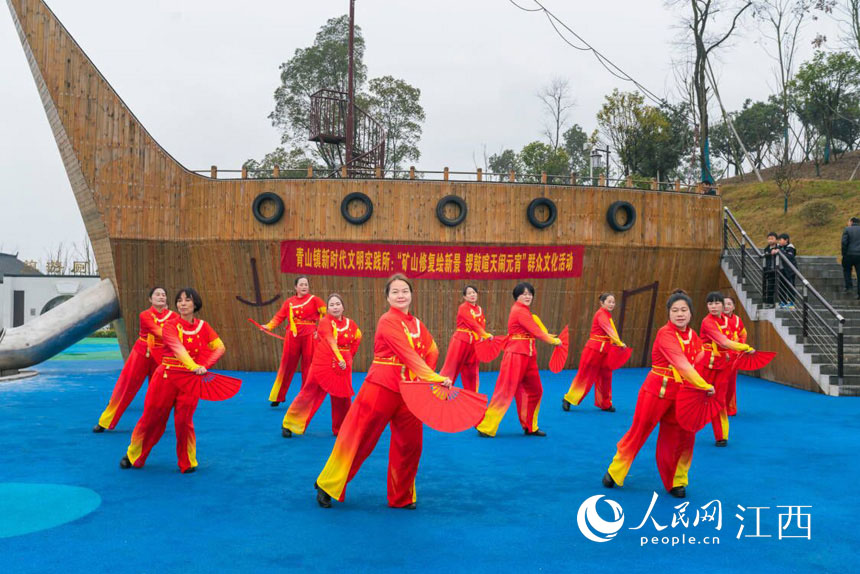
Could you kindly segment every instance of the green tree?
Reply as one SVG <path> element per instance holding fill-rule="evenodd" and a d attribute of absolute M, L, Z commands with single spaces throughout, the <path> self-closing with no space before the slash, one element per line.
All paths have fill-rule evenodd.
<path fill-rule="evenodd" d="M 247 170 L 249 178 L 262 179 L 274 177 L 273 170 L 275 166 L 281 167 L 280 177 L 287 178 L 299 178 L 306 177 L 307 167 L 311 166 L 318 167 L 302 148 L 292 148 L 288 151 L 283 147 L 278 147 L 272 152 L 266 154 L 262 160 L 249 159 L 242 166 Z"/>
<path fill-rule="evenodd" d="M 569 171 L 582 175 L 588 174 L 590 163 L 589 137 L 578 124 L 574 124 L 572 127 L 565 131 L 562 137 L 562 141 L 563 147 L 570 158 Z"/>
<path fill-rule="evenodd" d="M 504 181 L 507 175 L 510 171 L 521 172 L 521 166 L 519 158 L 514 150 L 510 149 L 506 149 L 496 154 L 489 155 L 488 166 L 491 172 L 499 175 L 498 177 L 499 181 Z"/>
<path fill-rule="evenodd" d="M 728 167 L 734 167 L 735 175 L 740 175 L 744 172 L 742 170 L 743 153 L 735 137 L 727 123 L 724 121 L 716 125 L 712 125 L 709 131 L 711 153 L 716 157 L 726 163 Z M 728 114 L 734 122 L 737 116 L 737 112 L 729 112 Z"/>
<path fill-rule="evenodd" d="M 528 175 L 527 179 L 533 181 L 540 181 L 540 175 L 542 171 L 554 176 L 564 175 L 567 171 L 569 166 L 570 158 L 566 151 L 562 148 L 554 148 L 550 145 L 539 141 L 534 141 L 524 146 L 519 155 L 519 159 L 523 167 L 524 172 Z"/>
<path fill-rule="evenodd" d="M 274 93 L 275 109 L 268 115 L 274 127 L 280 131 L 282 144 L 295 147 L 305 147 L 309 133 L 310 95 L 321 89 L 329 89 L 346 92 L 348 81 L 348 49 L 349 19 L 347 15 L 328 20 L 317 33 L 312 46 L 296 50 L 292 58 L 280 65 L 280 85 Z M 360 27 L 356 25 L 354 36 L 354 81 L 356 93 L 363 89 L 368 72 L 363 62 L 365 43 Z M 338 154 L 330 146 L 316 144 L 315 154 L 332 170 L 341 163 Z"/>
<path fill-rule="evenodd" d="M 825 53 L 818 51 L 812 60 L 801 65 L 791 84 L 792 91 L 795 101 L 797 114 L 803 123 L 813 126 L 824 136 L 824 164 L 829 163 L 835 137 L 835 123 L 856 99 L 860 85 L 860 61 L 848 52 Z"/>
<path fill-rule="evenodd" d="M 783 135 L 783 118 L 780 105 L 772 97 L 770 102 L 752 102 L 749 98 L 745 101 L 741 109 L 735 116 L 734 123 L 740 137 L 744 143 L 756 167 L 761 168 L 775 141 Z"/>
<path fill-rule="evenodd" d="M 424 110 L 419 102 L 421 91 L 403 80 L 387 76 L 369 80 L 369 94 L 359 100 L 371 116 L 378 118 L 383 124 L 386 135 L 386 147 L 385 170 L 402 170 L 404 161 L 417 161 L 421 155 L 418 145 L 422 132 L 422 123 L 426 118 Z"/>

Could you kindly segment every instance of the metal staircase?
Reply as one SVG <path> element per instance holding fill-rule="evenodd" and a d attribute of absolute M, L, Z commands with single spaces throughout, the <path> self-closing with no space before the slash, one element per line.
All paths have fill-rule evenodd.
<path fill-rule="evenodd" d="M 309 140 L 321 145 L 331 146 L 333 152 L 330 156 L 339 158 L 340 164 L 331 174 L 337 176 L 342 174 L 342 168 L 346 167 L 347 177 L 377 177 L 377 169 L 382 177 L 385 167 L 385 131 L 382 124 L 360 107 L 354 106 L 352 160 L 348 162 L 343 153 L 346 146 L 348 134 L 348 93 L 324 89 L 312 94 L 310 100 L 310 129 Z"/>
<path fill-rule="evenodd" d="M 774 256 L 775 270 L 766 269 L 765 253 L 755 245 L 728 208 L 724 208 L 724 241 L 721 266 L 752 320 L 769 320 L 787 346 L 791 349 L 824 393 L 834 396 L 845 395 L 860 396 L 860 302 L 855 295 L 842 294 L 842 271 L 835 258 L 816 257 L 798 258 L 798 268 L 792 265 L 781 252 Z M 786 279 L 785 270 L 793 270 L 797 276 L 794 285 Z"/>

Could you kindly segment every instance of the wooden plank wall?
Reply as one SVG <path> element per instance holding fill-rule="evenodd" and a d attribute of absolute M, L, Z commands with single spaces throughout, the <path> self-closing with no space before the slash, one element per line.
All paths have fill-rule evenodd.
<path fill-rule="evenodd" d="M 201 291 L 206 302 L 201 316 L 211 321 L 229 348 L 222 365 L 230 369 L 274 370 L 278 353 L 276 342 L 250 331 L 245 318 L 267 319 L 277 309 L 277 302 L 262 310 L 240 304 L 235 297 L 254 298 L 250 259 L 256 259 L 263 297 L 292 295 L 292 278 L 279 273 L 279 241 L 286 239 L 489 245 L 585 245 L 584 270 L 581 278 L 532 281 L 539 291 L 535 309 L 553 331 L 570 322 L 572 349 L 569 366 L 576 365 L 600 292 L 630 290 L 659 281 L 659 293 L 652 331 L 664 324 L 663 302 L 671 289 L 682 286 L 698 301 L 719 282 L 718 260 L 721 243 L 721 205 L 718 197 L 638 190 L 481 182 L 313 180 L 215 180 L 193 174 L 177 162 L 150 135 L 41 0 L 9 0 L 55 113 L 85 182 L 79 188 L 92 196 L 88 203 L 79 203 L 103 275 L 115 279 L 129 339 L 137 332 L 137 314 L 146 304 L 146 293 L 153 284 L 162 284 L 172 292 L 190 283 Z M 311 278 L 313 291 L 322 297 L 335 289 L 346 297 L 349 314 L 359 322 L 368 338 L 355 365 L 362 370 L 368 363 L 375 321 L 384 309 L 381 292 L 384 280 L 323 276 Z M 415 311 L 436 336 L 443 353 L 451 333 L 462 281 L 421 281 L 416 294 Z M 493 281 L 480 285 L 492 331 L 504 332 L 514 281 Z M 644 344 L 650 301 L 640 294 L 628 303 L 624 336 L 632 345 Z M 373 217 L 363 226 L 350 225 L 340 216 L 340 202 L 351 191 L 364 191 L 375 204 Z M 251 216 L 251 203 L 261 192 L 274 192 L 285 201 L 285 216 L 275 225 L 262 225 Z M 468 219 L 456 228 L 445 227 L 434 217 L 437 200 L 451 194 L 465 198 L 469 207 Z M 558 221 L 541 231 L 527 223 L 526 208 L 535 197 L 549 197 L 558 205 Z M 629 232 L 618 233 L 606 223 L 606 209 L 616 200 L 629 201 L 637 209 L 637 222 Z M 550 350 L 541 349 L 540 360 L 545 365 Z M 108 232 L 97 234 L 98 225 Z"/>

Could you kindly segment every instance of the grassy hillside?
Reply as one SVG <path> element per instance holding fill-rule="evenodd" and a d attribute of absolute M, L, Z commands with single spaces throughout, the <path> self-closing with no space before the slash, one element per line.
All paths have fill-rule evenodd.
<path fill-rule="evenodd" d="M 860 181 L 839 181 L 819 179 L 802 180 L 789 199 L 788 213 L 783 215 L 783 196 L 773 181 L 736 183 L 722 182 L 721 187 L 724 202 L 759 247 L 766 243 L 766 235 L 769 231 L 788 232 L 800 255 L 840 255 L 840 237 L 849 216 L 860 216 Z M 833 210 L 831 215 L 827 215 L 828 208 Z M 822 205 L 821 200 L 829 204 Z"/>

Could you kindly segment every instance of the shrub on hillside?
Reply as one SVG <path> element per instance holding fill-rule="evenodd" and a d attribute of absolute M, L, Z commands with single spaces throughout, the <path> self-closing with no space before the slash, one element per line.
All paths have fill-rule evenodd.
<path fill-rule="evenodd" d="M 814 226 L 823 226 L 830 223 L 837 210 L 837 206 L 832 202 L 825 200 L 814 200 L 805 203 L 800 210 L 800 216 L 807 225 Z"/>

